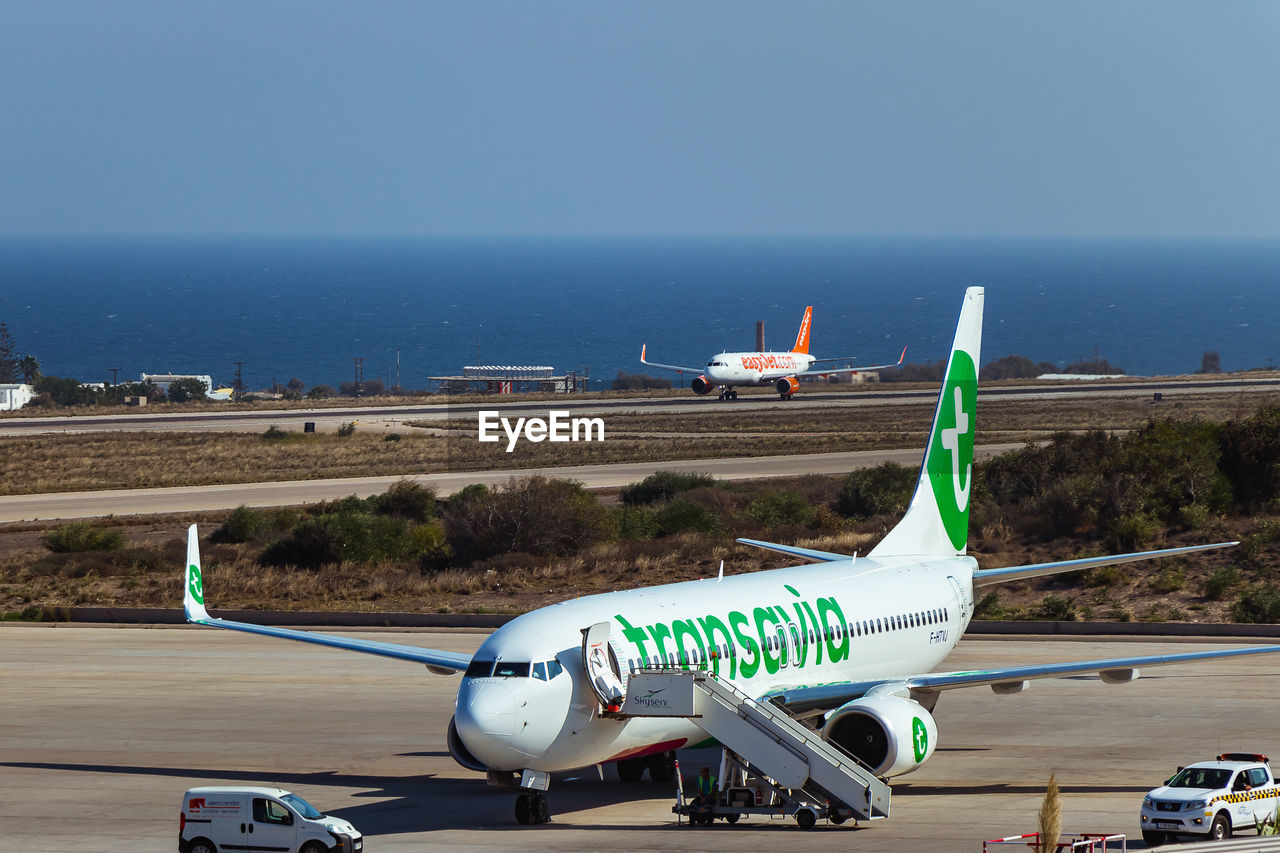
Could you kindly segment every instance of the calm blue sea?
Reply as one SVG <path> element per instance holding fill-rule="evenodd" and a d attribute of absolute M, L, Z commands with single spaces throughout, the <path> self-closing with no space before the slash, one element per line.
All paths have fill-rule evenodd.
<path fill-rule="evenodd" d="M 853 356 L 864 362 L 893 361 L 904 344 L 911 362 L 935 361 L 945 355 L 964 287 L 981 284 L 987 291 L 983 362 L 1011 353 L 1062 364 L 1097 354 L 1133 374 L 1182 373 L 1199 369 L 1203 351 L 1218 350 L 1225 370 L 1280 363 L 1280 243 L 759 239 L 115 238 L 0 238 L 0 316 L 23 354 L 36 355 L 46 373 L 97 381 L 121 367 L 121 379 L 154 372 L 208 373 L 229 384 L 237 361 L 244 361 L 246 386 L 256 389 L 297 376 L 309 385 L 350 381 L 355 357 L 364 357 L 364 376 L 393 380 L 398 351 L 402 385 L 422 388 L 428 375 L 459 373 L 464 364 L 550 364 L 559 370 L 589 368 L 593 387 L 604 387 L 620 370 L 643 372 L 637 360 L 642 342 L 653 359 L 698 365 L 720 349 L 752 349 L 755 320 L 764 320 L 770 347 L 789 348 L 805 304 L 814 304 L 813 351 L 820 357 Z"/>

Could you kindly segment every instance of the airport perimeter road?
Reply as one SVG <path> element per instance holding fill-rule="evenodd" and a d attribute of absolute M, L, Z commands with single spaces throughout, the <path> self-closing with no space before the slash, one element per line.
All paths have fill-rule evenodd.
<path fill-rule="evenodd" d="M 427 421 L 476 417 L 480 410 L 496 410 L 507 416 L 547 412 L 551 408 L 572 410 L 576 414 L 600 415 L 608 412 L 693 414 L 807 408 L 824 409 L 913 404 L 930 405 L 937 399 L 937 388 L 904 390 L 879 385 L 876 390 L 825 392 L 818 386 L 808 386 L 790 401 L 782 401 L 771 393 L 747 393 L 738 401 L 722 402 L 712 397 L 696 397 L 692 394 L 660 398 L 587 398 L 570 396 L 535 401 L 523 400 L 518 396 L 495 397 L 482 403 L 436 403 L 402 406 L 155 413 L 140 411 L 130 414 L 0 418 L 0 436 L 125 430 L 200 431 L 262 431 L 272 424 L 299 431 L 305 422 L 314 422 L 320 432 L 334 431 L 345 422 L 355 422 L 365 429 L 387 429 L 401 426 L 407 421 Z M 1280 379 L 1268 377 L 1218 379 L 1137 379 L 1125 382 L 1017 385 L 985 387 L 978 390 L 981 399 L 1129 398 L 1150 400 L 1155 391 L 1173 402 L 1179 394 L 1251 394 L 1280 392 Z"/>
<path fill-rule="evenodd" d="M 985 687 L 947 692 L 937 708 L 939 750 L 920 771 L 894 781 L 891 818 L 860 828 L 822 825 L 807 833 L 788 821 L 746 820 L 734 827 L 678 828 L 670 812 L 672 785 L 621 784 L 610 767 L 602 783 L 591 772 L 554 781 L 549 794 L 555 823 L 521 828 L 513 821 L 511 792 L 486 788 L 481 776 L 454 765 L 444 742 L 458 677 L 432 676 L 421 667 L 342 651 L 200 628 L 0 626 L 0 846 L 7 850 L 172 852 L 176 846 L 180 795 L 199 784 L 280 784 L 353 823 L 370 837 L 368 849 L 380 853 L 426 850 L 648 851 L 748 849 L 979 852 L 983 839 L 1032 831 L 1050 770 L 1061 787 L 1065 829 L 1128 833 L 1131 849 L 1142 849 L 1136 817 L 1143 794 L 1181 765 L 1229 750 L 1280 753 L 1273 706 L 1280 695 L 1280 658 L 1161 668 L 1130 684 L 1109 687 L 1090 677 L 1039 681 L 1020 696 L 995 696 Z M 1199 642 L 1065 640 L 1042 637 L 963 641 L 947 669 L 1223 647 Z M 475 650 L 483 632 L 376 633 L 379 639 L 461 651 Z M 716 754 L 704 750 L 680 756 L 686 774 Z"/>
<path fill-rule="evenodd" d="M 120 515 L 197 512 L 233 508 L 242 505 L 257 507 L 297 505 L 357 495 L 363 497 L 383 492 L 392 484 L 404 478 L 434 487 L 444 497 L 474 483 L 500 484 L 514 477 L 541 475 L 578 480 L 591 489 L 616 488 L 639 481 L 658 471 L 704 472 L 725 480 L 766 478 L 810 474 L 837 474 L 891 460 L 911 467 L 921 464 L 922 449 L 865 451 L 818 454 L 589 465 L 531 469 L 519 469 L 390 476 L 128 490 L 116 490 L 0 496 L 0 523 L 41 519 L 81 518 Z M 999 444 L 975 447 L 975 455 L 980 458 L 1023 446 L 1019 444 Z"/>

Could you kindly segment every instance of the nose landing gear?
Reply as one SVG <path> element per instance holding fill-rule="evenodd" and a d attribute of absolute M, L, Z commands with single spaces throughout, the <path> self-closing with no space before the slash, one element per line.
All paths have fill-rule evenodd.
<path fill-rule="evenodd" d="M 720 392 L 718 399 L 722 401 L 729 400 L 736 400 L 738 396 L 736 391 L 729 387 L 724 387 Z"/>
<path fill-rule="evenodd" d="M 545 795 L 537 791 L 521 792 L 518 796 L 515 803 L 515 816 L 518 823 L 524 825 L 550 823 L 551 818 L 547 801 Z"/>

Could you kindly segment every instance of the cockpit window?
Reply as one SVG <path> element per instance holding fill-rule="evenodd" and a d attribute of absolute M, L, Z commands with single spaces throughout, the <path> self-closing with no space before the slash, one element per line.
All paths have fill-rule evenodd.
<path fill-rule="evenodd" d="M 559 661 L 552 659 L 546 663 L 547 668 L 548 680 L 553 679 L 563 672 L 563 666 Z"/>
<path fill-rule="evenodd" d="M 494 672 L 494 677 L 529 677 L 530 673 L 530 662 L 513 662 L 499 661 L 495 667 Z"/>
<path fill-rule="evenodd" d="M 491 660 L 472 659 L 465 672 L 465 677 L 489 677 L 492 673 L 495 661 Z"/>

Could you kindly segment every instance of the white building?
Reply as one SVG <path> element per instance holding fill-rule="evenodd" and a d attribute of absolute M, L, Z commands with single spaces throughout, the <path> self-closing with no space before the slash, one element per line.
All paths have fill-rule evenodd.
<path fill-rule="evenodd" d="M 230 401 L 233 396 L 233 389 L 227 388 L 215 388 L 210 375 L 182 374 L 148 374 L 142 373 L 141 378 L 142 382 L 150 381 L 167 393 L 169 385 L 173 382 L 185 379 L 195 379 L 204 383 L 207 399 L 215 401 Z"/>
<path fill-rule="evenodd" d="M 0 384 L 0 411 L 14 411 L 22 408 L 32 400 L 34 395 L 32 387 L 26 384 Z"/>

